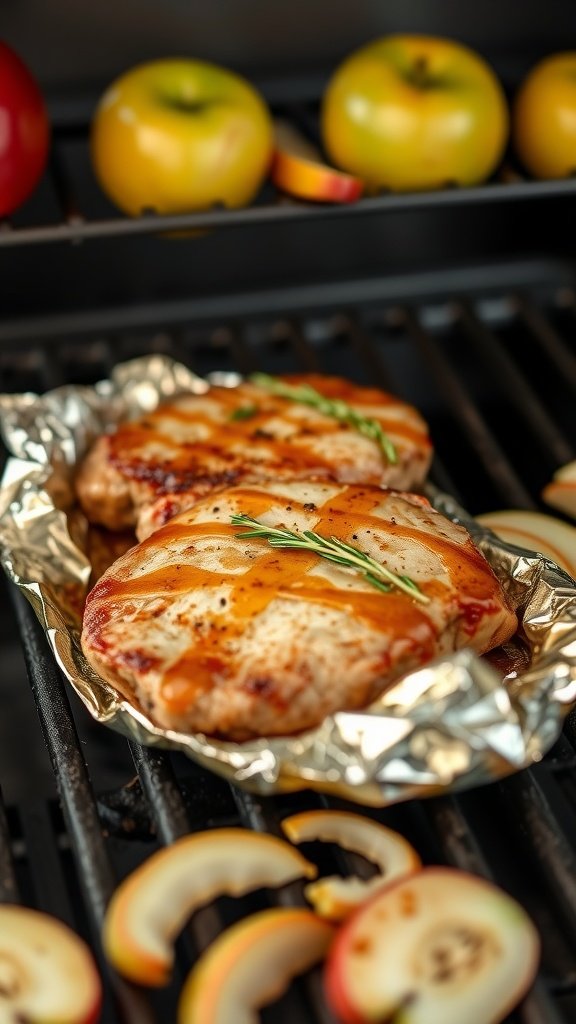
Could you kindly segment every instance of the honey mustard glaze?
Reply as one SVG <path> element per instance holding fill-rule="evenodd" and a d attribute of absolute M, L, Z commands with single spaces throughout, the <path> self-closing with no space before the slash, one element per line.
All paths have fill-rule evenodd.
<path fill-rule="evenodd" d="M 389 635 L 403 638 L 420 664 L 433 657 L 438 630 L 426 608 L 398 589 L 383 593 L 368 586 L 359 574 L 357 587 L 340 588 L 321 575 L 309 573 L 322 560 L 317 554 L 302 550 L 271 548 L 265 540 L 241 539 L 238 528 L 223 522 L 185 523 L 180 516 L 144 542 L 140 549 L 177 546 L 182 559 L 131 579 L 105 577 L 92 592 L 85 622 L 94 643 L 105 628 L 108 613 L 103 617 L 101 597 L 108 609 L 115 607 L 124 614 L 128 603 L 149 594 L 169 600 L 181 594 L 199 592 L 203 588 L 227 588 L 220 608 L 194 625 L 187 650 L 163 675 L 161 686 L 162 698 L 174 712 L 184 712 L 200 695 L 226 679 L 234 659 L 234 641 L 275 598 L 312 602 L 343 611 L 382 631 L 384 622 Z M 463 591 L 470 602 L 473 629 L 484 612 L 489 610 L 498 586 L 485 561 L 468 540 L 460 544 L 440 535 L 373 514 L 383 500 L 383 492 L 377 488 L 349 486 L 319 506 L 306 505 L 250 487 L 236 487 L 233 492 L 235 510 L 257 519 L 274 506 L 286 511 L 273 524 L 279 528 L 291 528 L 295 514 L 308 518 L 307 527 L 325 536 L 333 536 L 361 547 L 358 531 L 373 532 L 378 539 L 387 535 L 422 544 L 438 554 L 450 574 L 452 585 Z M 237 558 L 225 544 L 225 557 L 233 559 L 228 573 L 221 568 L 213 571 L 184 561 L 187 550 L 193 559 L 196 538 L 215 540 L 233 537 Z M 446 585 L 439 579 L 426 579 L 420 586 L 426 596 L 440 595 Z"/>
<path fill-rule="evenodd" d="M 286 413 L 293 402 L 268 394 L 249 385 L 241 385 L 236 388 L 213 387 L 207 395 L 218 406 L 218 418 L 208 415 L 199 400 L 197 407 L 192 399 L 186 407 L 175 403 L 159 409 L 140 420 L 121 425 L 109 440 L 109 456 L 112 463 L 126 476 L 145 482 L 159 495 L 190 488 L 210 475 L 229 472 L 228 483 L 244 478 L 256 463 L 285 477 L 334 477 L 335 469 L 333 462 L 312 449 L 314 440 L 348 429 L 339 422 L 305 408 L 301 424 L 291 438 L 280 439 L 267 430 L 270 421 Z M 359 387 L 342 379 L 308 375 L 285 377 L 292 383 L 309 383 L 324 397 L 341 399 L 355 406 L 381 407 L 381 415 L 375 417 L 371 407 L 370 416 L 377 419 L 384 431 L 415 445 L 426 447 L 430 444 L 424 424 L 406 414 L 400 418 L 397 414 L 399 402 L 391 396 L 376 389 Z M 175 439 L 169 432 L 170 421 L 180 427 L 181 439 Z M 155 447 L 164 449 L 164 455 L 151 459 L 148 452 Z M 234 414 L 247 409 L 250 415 L 236 419 Z M 379 483 L 376 475 L 370 482 Z M 252 454 L 255 447 L 260 454 Z"/>

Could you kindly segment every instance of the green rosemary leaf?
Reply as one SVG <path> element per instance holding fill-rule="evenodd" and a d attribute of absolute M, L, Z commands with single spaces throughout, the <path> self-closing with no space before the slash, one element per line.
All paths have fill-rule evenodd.
<path fill-rule="evenodd" d="M 385 593 L 389 593 L 392 589 L 392 584 L 383 582 L 374 576 L 370 573 L 365 573 L 365 579 L 378 589 Z"/>
<path fill-rule="evenodd" d="M 258 407 L 254 404 L 250 405 L 242 406 L 233 411 L 229 418 L 232 421 L 241 421 L 253 418 L 258 413 Z"/>
<path fill-rule="evenodd" d="M 270 375 L 256 372 L 249 377 L 251 382 L 277 396 L 316 408 L 320 412 L 342 423 L 346 423 L 363 435 L 377 442 L 390 464 L 396 464 L 398 460 L 397 451 L 392 441 L 384 431 L 378 421 L 364 416 L 341 399 L 331 399 L 322 395 L 309 385 L 290 385 Z"/>
<path fill-rule="evenodd" d="M 416 583 L 408 576 L 397 574 L 389 570 L 363 551 L 333 536 L 328 538 L 309 530 L 298 533 L 289 530 L 272 528 L 242 513 L 238 513 L 231 516 L 231 525 L 249 528 L 246 532 L 237 534 L 239 538 L 257 538 L 265 540 L 272 548 L 306 550 L 312 552 L 327 560 L 357 572 L 368 582 L 382 592 L 387 593 L 393 588 L 399 589 L 415 600 L 423 604 L 429 603 L 429 598 L 422 593 Z"/>

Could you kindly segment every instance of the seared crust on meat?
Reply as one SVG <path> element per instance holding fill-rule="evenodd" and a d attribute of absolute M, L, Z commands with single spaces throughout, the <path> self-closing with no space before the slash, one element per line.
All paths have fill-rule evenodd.
<path fill-rule="evenodd" d="M 342 399 L 365 416 L 378 421 L 397 449 L 397 463 L 390 463 L 377 442 L 309 406 L 274 396 L 248 381 L 235 388 L 212 387 L 206 395 L 182 395 L 139 420 L 122 424 L 114 433 L 98 439 L 79 470 L 76 483 L 79 500 L 89 520 L 115 530 L 136 524 L 138 536 L 142 539 L 203 496 L 237 483 L 267 479 L 319 479 L 390 486 L 405 489 L 416 487 L 425 479 L 432 453 L 426 425 L 414 408 L 379 390 L 357 386 L 341 378 L 309 375 L 284 378 L 292 383 L 308 383 L 326 397 Z"/>
<path fill-rule="evenodd" d="M 258 735 L 288 734 L 313 727 L 336 710 L 361 708 L 378 696 L 395 678 L 442 653 L 468 646 L 481 653 L 509 639 L 518 624 L 493 573 L 464 528 L 447 520 L 417 496 L 356 485 L 282 481 L 254 486 L 240 485 L 201 501 L 120 558 L 93 588 L 86 603 L 82 644 L 87 659 L 100 675 L 137 701 L 161 727 L 217 735 L 240 741 Z M 276 550 L 261 538 L 243 539 L 229 519 L 241 512 L 274 527 L 332 535 L 360 548 L 396 573 L 410 576 L 430 600 L 425 606 L 396 588 L 384 594 L 356 573 L 301 550 Z"/>

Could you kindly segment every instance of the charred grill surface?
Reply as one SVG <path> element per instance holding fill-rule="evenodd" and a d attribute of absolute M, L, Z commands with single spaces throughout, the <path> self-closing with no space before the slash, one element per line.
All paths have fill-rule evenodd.
<path fill-rule="evenodd" d="M 315 371 L 342 374 L 359 383 L 389 389 L 420 409 L 435 441 L 434 482 L 453 493 L 475 513 L 508 506 L 539 507 L 539 492 L 560 462 L 575 455 L 576 317 L 572 293 L 539 292 L 446 296 L 446 301 L 401 308 L 375 303 L 328 313 L 319 301 L 317 312 L 299 315 L 288 301 L 285 316 L 191 326 L 185 319 L 165 328 L 162 307 L 148 311 L 149 330 L 95 336 L 75 345 L 74 324 L 61 323 L 45 344 L 5 345 L 0 354 L 1 390 L 42 390 L 71 380 L 89 383 L 108 375 L 114 362 L 153 350 L 172 353 L 197 371 L 261 369 L 271 373 Z M 11 709 L 0 726 L 0 779 L 7 807 L 0 807 L 0 900 L 21 900 L 59 914 L 85 935 L 94 947 L 109 988 L 103 1021 L 148 1023 L 173 1018 L 178 990 L 192 959 L 226 923 L 263 904 L 264 897 L 219 903 L 196 915 L 180 946 L 175 981 L 168 991 L 145 998 L 112 979 L 99 953 L 98 924 L 114 883 L 159 845 L 198 828 L 234 824 L 277 833 L 281 817 L 293 810 L 339 803 L 308 793 L 273 799 L 255 799 L 179 757 L 138 747 L 94 724 L 65 686 L 29 606 L 16 594 L 13 620 L 5 587 L 1 635 L 6 671 L 2 686 Z M 575 857 L 576 801 L 574 732 L 569 721 L 563 738 L 542 764 L 514 779 L 456 797 L 445 797 L 368 813 L 406 834 L 427 862 L 454 864 L 493 878 L 519 898 L 533 916 L 543 938 L 544 956 L 537 986 L 510 1019 L 517 1024 L 566 1024 L 576 1016 L 576 976 L 572 953 L 576 939 Z M 282 1024 L 298 1020 L 330 1024 L 316 975 L 293 989 L 264 1019 Z M 16 622 L 53 771 L 41 758 L 41 734 L 22 684 L 23 670 L 12 636 Z M 358 869 L 349 857 L 323 850 L 325 871 Z M 279 900 L 299 900 L 292 889 Z"/>

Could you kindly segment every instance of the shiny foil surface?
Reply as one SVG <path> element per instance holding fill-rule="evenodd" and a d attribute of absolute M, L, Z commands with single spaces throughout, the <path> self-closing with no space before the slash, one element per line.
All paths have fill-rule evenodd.
<path fill-rule="evenodd" d="M 503 677 L 485 660 L 466 650 L 442 658 L 394 683 L 369 709 L 337 713 L 309 732 L 295 736 L 234 743 L 162 729 L 94 672 L 83 656 L 80 644 L 82 610 L 92 568 L 80 545 L 87 526 L 74 504 L 73 473 L 92 441 L 125 418 L 140 416 L 181 391 L 205 392 L 211 385 L 168 357 L 151 356 L 118 365 L 111 378 L 92 387 L 64 386 L 41 397 L 31 394 L 0 396 L 1 427 L 10 454 L 0 487 L 0 558 L 8 575 L 32 603 L 61 669 L 95 719 L 142 743 L 181 750 L 206 767 L 260 794 L 310 787 L 375 806 L 484 783 L 538 761 L 557 738 L 567 710 L 576 699 L 576 583 L 548 559 L 505 544 L 469 517 L 450 497 L 430 489 L 427 494 L 437 509 L 466 526 L 499 578 L 520 620 L 520 634 L 529 649 L 528 666 Z M 240 379 L 233 374 L 213 374 L 212 381 L 233 387 Z"/>

